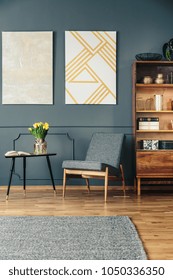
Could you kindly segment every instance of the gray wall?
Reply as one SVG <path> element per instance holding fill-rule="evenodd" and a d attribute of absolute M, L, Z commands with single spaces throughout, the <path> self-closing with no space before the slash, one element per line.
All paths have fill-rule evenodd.
<path fill-rule="evenodd" d="M 96 131 L 125 132 L 126 138 L 123 159 L 125 166 L 125 175 L 128 184 L 132 184 L 134 172 L 133 163 L 134 162 L 132 136 L 132 99 L 131 66 L 136 54 L 143 52 L 156 52 L 161 53 L 163 44 L 173 37 L 172 30 L 173 16 L 172 18 L 173 0 L 87 0 L 0 0 L 0 31 L 54 31 L 54 105 L 4 105 L 0 104 L 0 185 L 7 185 L 10 165 L 10 160 L 4 158 L 4 153 L 8 150 L 13 149 L 13 140 L 17 138 L 21 132 L 21 136 L 15 142 L 15 148 L 21 150 L 32 150 L 34 140 L 32 136 L 26 135 L 28 127 L 32 125 L 35 121 L 46 121 L 50 123 L 51 127 L 47 139 L 50 152 L 57 152 L 57 157 L 52 158 L 53 171 L 57 184 L 62 184 L 62 174 L 61 163 L 63 159 L 72 158 L 73 152 L 76 159 L 80 159 L 84 158 L 87 146 L 92 133 Z M 113 30 L 117 31 L 117 84 L 118 104 L 114 106 L 110 105 L 65 105 L 64 82 L 64 32 L 67 30 L 98 30 Z M 47 167 L 43 159 L 41 160 L 28 160 L 27 176 L 30 180 L 30 184 L 49 184 L 48 177 Z M 16 172 L 22 179 L 21 166 L 21 162 L 18 160 L 16 168 Z M 12 184 L 21 184 L 20 178 L 16 175 Z M 72 143 L 68 135 L 74 140 L 74 152 Z M 2 85 L 2 79 L 0 74 L 0 82 Z"/>

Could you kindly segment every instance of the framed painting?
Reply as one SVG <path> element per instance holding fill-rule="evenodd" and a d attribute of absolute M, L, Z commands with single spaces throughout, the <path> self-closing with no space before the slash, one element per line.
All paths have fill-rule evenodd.
<path fill-rule="evenodd" d="M 65 34 L 65 104 L 116 104 L 116 31 L 66 31 Z"/>
<path fill-rule="evenodd" d="M 52 60 L 52 42 L 53 32 L 2 32 L 2 104 L 53 104 L 53 92 L 52 69 L 53 65 Z"/>

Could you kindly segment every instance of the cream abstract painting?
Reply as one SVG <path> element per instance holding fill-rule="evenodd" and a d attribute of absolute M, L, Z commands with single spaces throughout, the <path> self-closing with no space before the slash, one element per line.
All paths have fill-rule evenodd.
<path fill-rule="evenodd" d="M 2 32 L 2 104 L 53 104 L 52 67 L 52 46 L 53 32 Z"/>
<path fill-rule="evenodd" d="M 65 104 L 116 104 L 116 31 L 65 31 L 65 81 Z"/>

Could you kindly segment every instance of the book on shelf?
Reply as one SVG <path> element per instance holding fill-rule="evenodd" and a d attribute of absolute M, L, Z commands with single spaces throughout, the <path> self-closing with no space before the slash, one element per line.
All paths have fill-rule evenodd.
<path fill-rule="evenodd" d="M 24 151 L 20 151 L 10 150 L 12 151 L 7 151 L 5 154 L 6 158 L 8 156 L 19 156 L 26 155 L 30 155 L 30 153 Z"/>
<path fill-rule="evenodd" d="M 138 129 L 139 130 L 159 130 L 159 123 L 153 123 L 155 124 L 151 123 L 145 124 L 140 124 L 139 122 Z"/>
<path fill-rule="evenodd" d="M 158 122 L 159 120 L 159 118 L 157 117 L 141 117 L 137 118 L 137 121 L 140 122 Z"/>

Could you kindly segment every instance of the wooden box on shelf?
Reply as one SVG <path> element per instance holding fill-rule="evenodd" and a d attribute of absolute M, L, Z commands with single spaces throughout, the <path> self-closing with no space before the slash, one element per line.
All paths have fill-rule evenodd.
<path fill-rule="evenodd" d="M 173 140 L 173 61 L 135 61 L 133 64 L 133 132 L 135 144 L 136 171 L 137 191 L 140 196 L 142 179 L 151 181 L 157 178 L 157 179 L 168 180 L 173 179 L 173 149 L 160 149 L 158 144 L 158 149 L 148 149 L 141 145 L 141 143 L 146 143 L 153 140 L 162 141 L 168 141 Z M 163 79 L 162 83 L 157 83 L 158 74 L 162 74 Z M 145 77 L 147 76 L 151 77 L 152 83 L 145 83 Z"/>

